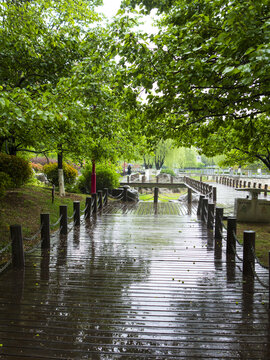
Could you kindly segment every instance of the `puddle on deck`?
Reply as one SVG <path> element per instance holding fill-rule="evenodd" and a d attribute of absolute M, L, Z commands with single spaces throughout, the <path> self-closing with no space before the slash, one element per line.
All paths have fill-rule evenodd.
<path fill-rule="evenodd" d="M 257 282 L 243 283 L 242 273 L 237 266 L 228 268 L 222 248 L 216 247 L 211 234 L 197 218 L 192 210 L 182 214 L 184 207 L 159 204 L 156 210 L 152 203 L 139 203 L 136 207 L 124 206 L 109 208 L 100 216 L 78 229 L 70 232 L 68 237 L 53 238 L 51 253 L 38 251 L 28 256 L 24 272 L 8 271 L 0 277 L 1 292 L 0 297 L 0 359 L 98 359 L 103 360 L 126 359 L 269 359 L 269 347 L 268 292 Z M 267 283 L 267 272 L 261 271 L 261 275 Z"/>

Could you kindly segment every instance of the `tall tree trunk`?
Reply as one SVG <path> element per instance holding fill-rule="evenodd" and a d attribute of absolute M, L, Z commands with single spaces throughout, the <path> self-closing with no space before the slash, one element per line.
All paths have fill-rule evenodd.
<path fill-rule="evenodd" d="M 59 191 L 59 195 L 61 196 L 65 196 L 64 178 L 63 165 L 63 155 L 62 150 L 63 149 L 59 148 L 58 157 L 58 175 Z"/>

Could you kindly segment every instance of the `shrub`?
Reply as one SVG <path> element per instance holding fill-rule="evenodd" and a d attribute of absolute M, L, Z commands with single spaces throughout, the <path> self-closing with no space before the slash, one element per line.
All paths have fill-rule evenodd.
<path fill-rule="evenodd" d="M 3 196 L 5 192 L 8 188 L 12 187 L 12 181 L 9 175 L 3 172 L 0 172 L 0 196 Z"/>
<path fill-rule="evenodd" d="M 31 177 L 32 175 L 32 170 L 29 162 L 23 159 L 13 155 L 9 155 L 2 153 L 0 153 L 0 172 L 4 172 L 4 173 L 8 174 L 12 182 L 12 186 L 17 187 L 19 187 L 26 183 Z"/>
<path fill-rule="evenodd" d="M 176 175 L 172 169 L 163 169 L 159 172 L 162 173 L 168 174 L 174 176 Z"/>
<path fill-rule="evenodd" d="M 108 165 L 108 164 L 101 163 L 96 165 L 96 190 L 102 190 L 105 188 L 111 189 L 119 187 L 119 179 L 120 175 L 117 171 L 116 166 L 112 164 Z M 78 182 L 78 186 L 79 190 L 83 193 L 91 193 L 91 181 L 92 165 L 88 163 L 82 171 L 82 175 L 79 178 Z"/>
<path fill-rule="evenodd" d="M 31 163 L 31 165 L 32 169 L 36 172 L 42 172 L 43 170 L 43 166 L 41 164 L 37 163 Z"/>
<path fill-rule="evenodd" d="M 57 163 L 57 160 L 55 159 L 50 158 L 48 159 L 45 157 L 35 157 L 30 159 L 31 163 L 38 164 L 42 165 L 43 167 L 45 164 L 52 163 Z M 49 163 L 48 161 L 49 159 Z"/>
<path fill-rule="evenodd" d="M 56 163 L 50 163 L 43 166 L 43 171 L 45 175 L 46 175 L 49 182 L 56 186 L 58 186 L 58 164 Z M 69 184 L 70 185 L 74 184 L 75 180 L 78 175 L 78 171 L 71 166 L 65 163 L 63 163 L 63 168 L 65 184 Z"/>

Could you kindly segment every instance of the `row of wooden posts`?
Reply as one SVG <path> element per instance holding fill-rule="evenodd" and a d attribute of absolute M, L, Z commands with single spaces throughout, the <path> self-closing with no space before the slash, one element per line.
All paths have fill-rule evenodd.
<path fill-rule="evenodd" d="M 23 235 L 21 225 L 11 225 L 10 229 L 12 252 L 12 263 L 13 267 L 19 269 L 24 268 L 25 261 L 24 258 Z M 85 220 L 90 219 L 91 216 L 97 214 L 103 207 L 107 205 L 108 201 L 108 189 L 104 189 L 103 191 L 101 190 L 94 194 L 91 194 L 91 197 L 86 198 L 85 208 L 83 211 Z M 50 213 L 44 213 L 40 215 L 40 224 L 41 249 L 50 249 L 51 226 L 50 221 Z M 68 235 L 68 210 L 67 205 L 59 205 L 59 217 L 60 235 Z M 73 222 L 74 226 L 80 226 L 81 222 L 81 216 L 80 201 L 73 201 Z"/>
<path fill-rule="evenodd" d="M 141 183 L 147 183 L 146 178 L 145 174 L 144 176 L 143 174 L 141 178 Z M 131 176 L 127 176 L 127 183 L 132 183 L 132 179 Z M 173 184 L 174 182 L 174 176 L 170 175 L 170 183 Z M 157 183 L 159 183 L 159 178 L 157 175 L 155 181 Z M 135 182 L 140 182 L 136 180 Z"/>
<path fill-rule="evenodd" d="M 225 185 L 236 188 L 256 188 L 265 190 L 264 195 L 267 196 L 268 185 L 266 184 L 265 183 L 264 188 L 261 183 L 258 183 L 244 180 L 229 178 L 231 177 L 216 177 L 216 181 L 217 183 Z"/>
<path fill-rule="evenodd" d="M 209 203 L 207 198 L 201 195 L 199 201 L 197 212 L 197 215 L 201 217 L 202 221 L 206 224 L 208 229 L 213 230 L 215 240 L 216 239 L 223 239 L 223 229 L 224 209 L 220 207 L 215 207 L 214 203 Z M 254 276 L 255 262 L 255 241 L 256 233 L 253 231 L 244 231 L 243 236 L 243 276 Z M 236 239 L 237 219 L 233 216 L 229 216 L 227 219 L 226 256 L 230 259 L 230 263 L 235 262 L 236 252 Z M 270 267 L 269 269 L 269 282 L 270 280 Z M 269 264 L 270 262 L 270 251 L 269 253 Z M 269 286 L 270 289 L 270 283 Z M 270 292 L 269 295 L 270 298 Z"/>
<path fill-rule="evenodd" d="M 217 198 L 217 192 L 216 187 L 214 187 L 208 184 L 203 182 L 201 177 L 200 181 L 193 179 L 189 177 L 184 177 L 184 183 L 190 187 L 189 189 L 188 187 L 188 201 L 190 204 L 191 200 L 191 195 L 192 189 L 202 194 L 207 196 L 212 199 L 213 202 L 216 202 Z"/>

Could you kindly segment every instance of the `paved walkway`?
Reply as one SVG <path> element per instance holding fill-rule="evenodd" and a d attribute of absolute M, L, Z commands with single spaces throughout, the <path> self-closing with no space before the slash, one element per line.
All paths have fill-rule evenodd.
<path fill-rule="evenodd" d="M 270 359 L 270 325 L 268 315 L 268 291 L 258 282 L 243 282 L 240 262 L 234 267 L 228 267 L 223 249 L 216 244 L 211 234 L 197 218 L 194 209 L 185 214 L 182 205 L 170 204 L 178 213 L 167 215 L 162 204 L 149 215 L 137 211 L 133 211 L 130 206 L 115 207 L 78 229 L 70 232 L 67 238 L 55 236 L 50 254 L 37 251 L 27 257 L 25 272 L 8 271 L 0 277 L 0 359 L 11 360 L 36 359 L 98 359 L 102 360 L 123 359 Z M 264 282 L 268 281 L 267 271 L 255 266 Z"/>

